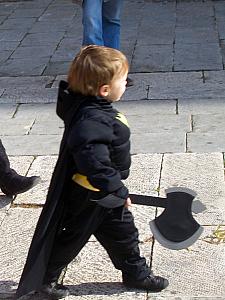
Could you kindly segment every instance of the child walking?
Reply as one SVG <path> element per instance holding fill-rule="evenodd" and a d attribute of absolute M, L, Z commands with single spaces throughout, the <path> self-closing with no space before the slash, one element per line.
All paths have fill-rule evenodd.
<path fill-rule="evenodd" d="M 138 234 L 132 215 L 128 208 L 131 203 L 128 190 L 121 181 L 128 177 L 131 160 L 130 153 L 130 133 L 126 117 L 112 107 L 112 103 L 119 100 L 125 91 L 128 68 L 127 58 L 118 50 L 101 46 L 90 45 L 82 49 L 75 58 L 71 66 L 68 76 L 68 82 L 60 81 L 57 108 L 57 113 L 66 125 L 60 148 L 58 160 L 51 181 L 47 198 L 37 225 L 17 292 L 17 298 L 32 291 L 40 291 L 54 299 L 60 299 L 69 295 L 69 290 L 57 281 L 63 269 L 73 260 L 88 241 L 92 233 L 106 250 L 115 268 L 121 270 L 123 284 L 128 287 L 158 292 L 162 290 L 168 286 L 168 281 L 162 277 L 153 275 L 148 266 L 144 257 L 140 257 Z"/>

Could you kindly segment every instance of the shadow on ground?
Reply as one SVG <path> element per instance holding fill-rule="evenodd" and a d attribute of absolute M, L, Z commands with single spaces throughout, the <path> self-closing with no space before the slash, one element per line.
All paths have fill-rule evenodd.
<path fill-rule="evenodd" d="M 128 292 L 128 291 L 120 282 L 98 282 L 100 283 L 92 282 L 88 283 L 84 283 L 76 285 L 66 285 L 69 289 L 71 297 L 72 296 L 79 296 L 92 295 L 93 297 L 99 295 L 114 295 L 123 293 Z M 15 289 L 11 292 L 12 287 L 16 285 L 16 284 L 17 283 L 8 281 L 9 282 L 0 282 L 0 285 L 9 286 L 10 288 L 9 292 L 3 293 L 0 292 L 0 299 L 8 299 L 12 300 L 15 299 Z M 28 295 L 19 298 L 19 300 L 47 300 L 51 299 L 45 296 L 41 293 L 37 292 L 38 293 L 31 293 Z M 129 292 L 130 291 L 134 291 L 134 289 L 130 289 Z"/>
<path fill-rule="evenodd" d="M 5 195 L 0 195 L 0 209 L 1 209 L 5 207 L 12 202 L 13 198 L 14 197 L 10 197 Z"/>

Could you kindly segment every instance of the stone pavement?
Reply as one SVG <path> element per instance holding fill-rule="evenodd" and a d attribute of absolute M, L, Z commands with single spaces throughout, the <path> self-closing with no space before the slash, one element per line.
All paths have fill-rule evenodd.
<path fill-rule="evenodd" d="M 135 85 L 126 91 L 121 102 L 116 104 L 119 110 L 126 114 L 132 131 L 132 155 L 133 160 L 130 178 L 126 182 L 131 192 L 164 196 L 166 188 L 172 186 L 183 186 L 194 189 L 197 193 L 196 199 L 201 200 L 207 207 L 203 213 L 194 216 L 204 228 L 204 232 L 198 241 L 189 249 L 174 251 L 163 248 L 152 236 L 148 222 L 161 212 L 159 209 L 133 205 L 132 210 L 140 232 L 141 250 L 156 273 L 167 277 L 171 283 L 166 290 L 158 294 L 154 294 L 125 289 L 121 284 L 120 272 L 114 269 L 107 255 L 93 237 L 79 255 L 68 267 L 63 277 L 63 282 L 71 289 L 71 296 L 67 299 L 111 299 L 186 300 L 225 299 L 224 275 L 225 271 L 225 186 L 224 182 L 225 120 L 225 1 L 157 0 L 125 0 L 122 21 L 121 48 L 130 61 L 130 76 L 134 79 Z M 0 0 L 0 136 L 7 150 L 13 167 L 22 174 L 40 175 L 43 181 L 32 190 L 11 199 L 0 193 L 0 299 L 12 299 L 23 267 L 32 235 L 45 198 L 51 175 L 58 153 L 59 144 L 63 130 L 63 124 L 55 114 L 55 104 L 59 79 L 65 79 L 69 65 L 80 47 L 82 38 L 81 9 L 73 0 L 48 0 L 4 1 Z M 33 295 L 29 299 L 44 299 L 43 296 Z"/>

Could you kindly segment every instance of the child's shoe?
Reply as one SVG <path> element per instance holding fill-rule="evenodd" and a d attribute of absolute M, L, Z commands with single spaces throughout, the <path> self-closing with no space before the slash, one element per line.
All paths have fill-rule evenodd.
<path fill-rule="evenodd" d="M 19 194 L 27 191 L 32 188 L 40 182 L 40 177 L 38 176 L 34 176 L 28 177 L 17 174 L 12 168 L 10 174 L 4 176 L 0 182 L 0 188 L 5 195 L 11 196 Z"/>
<path fill-rule="evenodd" d="M 133 288 L 141 289 L 150 291 L 155 292 L 159 292 L 167 287 L 169 284 L 168 280 L 162 277 L 153 275 L 153 273 L 152 273 L 149 275 L 144 279 L 139 281 L 127 276 L 123 274 L 123 284 L 128 287 Z"/>
<path fill-rule="evenodd" d="M 40 291 L 42 293 L 50 297 L 50 299 L 62 299 L 70 295 L 68 288 L 61 284 L 56 283 L 58 282 L 53 282 L 43 285 L 43 286 Z"/>

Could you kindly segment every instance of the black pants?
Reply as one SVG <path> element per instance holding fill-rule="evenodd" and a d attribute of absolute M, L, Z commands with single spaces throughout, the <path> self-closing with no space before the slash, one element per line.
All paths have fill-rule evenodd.
<path fill-rule="evenodd" d="M 10 171 L 10 163 L 4 147 L 0 138 L 0 178 L 4 176 L 6 173 Z"/>
<path fill-rule="evenodd" d="M 90 192 L 74 183 L 68 201 L 68 210 L 56 236 L 50 257 L 44 282 L 45 283 L 57 280 L 63 268 L 69 264 L 73 260 L 88 241 L 92 233 L 100 243 L 106 250 L 115 267 L 123 272 L 122 273 L 132 277 L 137 280 L 141 280 L 147 277 L 150 272 L 146 262 L 145 258 L 141 257 L 139 248 L 138 231 L 134 224 L 133 216 L 128 209 L 124 209 L 123 215 L 123 219 L 119 218 L 121 208 L 113 209 L 106 209 L 90 201 Z"/>

